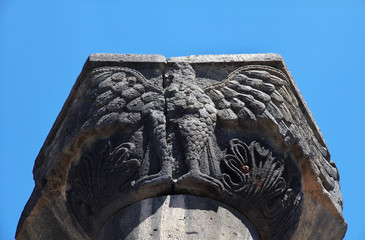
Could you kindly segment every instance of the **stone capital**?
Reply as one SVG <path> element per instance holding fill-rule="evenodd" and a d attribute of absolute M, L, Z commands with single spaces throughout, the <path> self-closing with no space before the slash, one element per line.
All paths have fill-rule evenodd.
<path fill-rule="evenodd" d="M 36 159 L 33 171 L 35 187 L 19 221 L 16 239 L 164 239 L 169 237 L 184 239 L 226 239 L 222 236 L 240 236 L 249 239 L 343 239 L 347 226 L 342 214 L 342 198 L 340 190 L 338 169 L 332 161 L 323 137 L 281 56 L 277 54 L 212 55 L 166 58 L 159 55 L 91 54 L 87 61 Z M 236 230 L 228 230 L 227 219 Z"/>

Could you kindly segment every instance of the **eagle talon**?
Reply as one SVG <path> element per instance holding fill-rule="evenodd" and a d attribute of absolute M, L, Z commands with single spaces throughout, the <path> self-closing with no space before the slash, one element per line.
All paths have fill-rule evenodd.
<path fill-rule="evenodd" d="M 190 170 L 190 171 L 178 179 L 177 182 L 178 183 L 182 185 L 183 184 L 188 186 L 190 182 L 191 183 L 194 183 L 207 185 L 212 186 L 219 189 L 219 190 L 223 190 L 224 188 L 223 184 L 217 179 L 208 175 L 202 173 L 198 170 Z M 186 183 L 188 184 L 184 184 L 184 182 Z"/>
<path fill-rule="evenodd" d="M 150 186 L 155 186 L 163 184 L 171 185 L 173 182 L 172 177 L 164 172 L 159 172 L 159 173 L 143 177 L 140 179 L 136 181 L 135 186 L 141 187 Z"/>

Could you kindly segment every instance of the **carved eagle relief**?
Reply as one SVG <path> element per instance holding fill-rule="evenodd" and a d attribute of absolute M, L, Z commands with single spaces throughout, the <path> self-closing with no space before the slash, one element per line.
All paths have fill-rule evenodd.
<path fill-rule="evenodd" d="M 213 187 L 222 191 L 238 194 L 268 218 L 272 239 L 281 239 L 288 231 L 284 226 L 290 221 L 297 222 L 299 214 L 293 214 L 298 211 L 301 187 L 299 177 L 292 178 L 288 171 L 295 169 L 284 165 L 287 161 L 267 150 L 258 143 L 244 143 L 239 139 L 226 139 L 226 150 L 221 150 L 218 143 L 217 128 L 222 128 L 231 131 L 239 131 L 241 135 L 245 135 L 245 130 L 250 124 L 261 121 L 261 125 L 270 122 L 281 133 L 284 144 L 289 145 L 296 141 L 291 130 L 293 118 L 286 104 L 285 98 L 290 98 L 287 88 L 288 82 L 286 75 L 276 68 L 259 65 L 251 65 L 238 68 L 220 82 L 206 86 L 199 85 L 193 67 L 187 63 L 172 63 L 166 70 L 164 76 L 164 87 L 152 84 L 138 71 L 124 67 L 102 67 L 92 70 L 87 77 L 90 89 L 84 97 L 89 100 L 85 103 L 86 112 L 79 118 L 83 120 L 81 130 L 85 133 L 119 131 L 120 142 L 112 143 L 105 141 L 105 154 L 97 159 L 91 160 L 90 154 L 83 158 L 89 161 L 110 161 L 110 165 L 94 163 L 95 166 L 105 166 L 115 180 L 119 178 L 112 166 L 134 166 L 128 176 L 132 186 L 171 184 L 189 185 L 200 184 Z M 104 182 L 106 178 L 95 176 L 95 180 L 79 180 L 77 176 L 84 176 L 82 167 L 80 163 L 72 175 L 75 179 L 71 182 L 77 182 L 75 189 L 69 193 L 69 197 L 81 199 L 98 192 L 106 192 L 108 184 Z M 134 146 L 128 148 L 128 155 L 124 154 L 120 159 L 116 154 L 124 146 Z M 154 154 L 159 162 L 157 171 L 149 171 L 155 163 L 151 163 Z M 86 209 L 102 209 L 101 203 L 96 203 Z M 93 188 L 100 186 L 104 188 L 87 193 L 89 184 Z M 92 221 L 83 227 L 92 230 Z M 79 219 L 89 218 L 90 211 Z M 137 149 L 143 149 L 142 153 L 133 153 Z M 274 229 L 281 225 L 280 232 Z M 135 137 L 135 132 L 139 132 L 139 137 Z M 262 201 L 261 196 L 265 196 L 266 201 Z M 123 177 L 123 183 L 128 182 Z M 268 178 L 265 181 L 259 178 Z M 108 201 L 104 199 L 103 204 Z M 72 208 L 81 207 L 77 205 Z"/>
<path fill-rule="evenodd" d="M 280 93 L 286 91 L 285 75 L 278 70 L 268 66 L 248 66 L 239 68 L 220 83 L 204 88 L 198 86 L 193 68 L 188 64 L 180 63 L 170 67 L 165 75 L 168 86 L 163 89 L 158 86 L 153 86 L 138 72 L 129 68 L 115 67 L 109 67 L 94 69 L 90 74 L 90 81 L 94 88 L 87 97 L 93 99 L 89 118 L 82 126 L 83 131 L 87 131 L 91 128 L 104 129 L 117 124 L 122 129 L 132 128 L 142 122 L 147 120 L 152 125 L 151 132 L 157 154 L 161 162 L 161 171 L 165 174 L 171 174 L 171 147 L 167 143 L 167 136 L 172 135 L 167 131 L 176 131 L 175 137 L 180 137 L 185 156 L 185 160 L 189 175 L 198 175 L 209 180 L 214 180 L 199 172 L 199 164 L 202 152 L 215 140 L 214 133 L 218 121 L 223 126 L 238 127 L 248 121 L 255 121 L 259 118 L 267 118 L 280 126 L 283 132 L 290 129 L 286 126 L 292 122 L 290 113 L 285 105 L 283 97 Z"/>

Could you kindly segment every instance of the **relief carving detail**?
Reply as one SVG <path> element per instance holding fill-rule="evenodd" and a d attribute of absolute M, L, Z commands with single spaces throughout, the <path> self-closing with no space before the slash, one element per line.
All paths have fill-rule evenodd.
<path fill-rule="evenodd" d="M 164 88 L 150 84 L 146 78 L 138 71 L 123 67 L 104 67 L 95 69 L 86 77 L 93 87 L 86 93 L 86 99 L 91 99 L 88 103 L 92 106 L 84 116 L 81 129 L 85 134 L 97 132 L 104 136 L 104 140 L 100 140 L 85 148 L 81 157 L 75 164 L 69 176 L 70 189 L 67 196 L 72 210 L 82 228 L 91 235 L 93 226 L 90 216 L 106 215 L 102 211 L 106 206 L 129 192 L 138 192 L 139 187 L 157 186 L 161 184 L 171 186 L 168 194 L 172 194 L 176 191 L 189 192 L 190 187 L 195 185 L 208 186 L 219 194 L 238 195 L 259 212 L 264 217 L 271 239 L 286 239 L 299 220 L 301 201 L 301 183 L 299 170 L 291 156 L 285 156 L 284 151 L 300 139 L 292 132 L 296 125 L 286 103 L 289 99 L 287 77 L 279 70 L 269 66 L 251 65 L 238 68 L 221 82 L 202 87 L 197 80 L 193 67 L 186 63 L 174 63 L 166 69 L 164 77 Z M 253 126 L 270 128 L 282 141 L 282 152 L 277 156 L 273 156 L 273 150 L 262 147 L 259 141 L 270 147 L 271 143 L 258 136 L 249 143 L 242 142 L 246 137 L 245 132 Z M 112 140 L 112 144 L 120 143 L 114 149 L 110 149 L 111 140 L 106 136 L 119 132 L 119 140 Z M 220 139 L 219 131 L 229 132 L 224 140 Z M 138 158 L 128 158 L 133 150 Z M 191 194 L 197 194 L 196 190 L 191 190 Z M 173 191 L 175 183 L 177 188 Z"/>

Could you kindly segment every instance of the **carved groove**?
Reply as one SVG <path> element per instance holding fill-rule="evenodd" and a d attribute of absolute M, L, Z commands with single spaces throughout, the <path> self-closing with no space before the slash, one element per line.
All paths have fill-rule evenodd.
<path fill-rule="evenodd" d="M 134 149 L 133 143 L 123 143 L 113 149 L 108 140 L 100 140 L 92 144 L 89 148 L 85 149 L 80 159 L 79 164 L 73 167 L 69 177 L 72 189 L 67 192 L 69 206 L 76 219 L 86 233 L 90 236 L 95 228 L 94 224 L 102 212 L 104 207 L 121 197 L 119 193 L 124 189 L 130 187 L 130 181 L 136 175 L 141 162 L 140 160 L 131 157 L 131 153 Z"/>
<path fill-rule="evenodd" d="M 273 157 L 271 151 L 260 146 L 260 144 L 254 141 L 248 145 L 236 139 L 230 141 L 226 157 L 221 161 L 222 173 L 222 180 L 226 188 L 233 193 L 239 194 L 242 198 L 247 200 L 250 204 L 258 209 L 262 213 L 266 220 L 270 229 L 272 239 L 288 239 L 291 233 L 290 230 L 298 224 L 300 213 L 300 203 L 301 197 L 300 188 L 300 176 L 294 174 L 299 174 L 298 169 L 285 177 L 285 160 Z"/>

